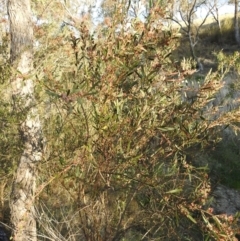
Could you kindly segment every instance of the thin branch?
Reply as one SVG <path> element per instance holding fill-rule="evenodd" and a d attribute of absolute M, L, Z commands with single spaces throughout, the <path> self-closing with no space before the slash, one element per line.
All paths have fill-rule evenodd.
<path fill-rule="evenodd" d="M 198 39 L 200 29 L 206 21 L 212 9 L 210 9 L 206 15 L 205 16 L 205 17 L 202 22 L 199 26 L 197 30 L 196 38 L 197 37 Z"/>

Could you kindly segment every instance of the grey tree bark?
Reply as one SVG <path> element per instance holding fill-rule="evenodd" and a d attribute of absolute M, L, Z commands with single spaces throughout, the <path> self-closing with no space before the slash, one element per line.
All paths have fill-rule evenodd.
<path fill-rule="evenodd" d="M 31 77 L 31 74 L 33 70 L 33 30 L 30 0 L 8 0 L 8 14 L 10 22 L 10 33 L 11 37 L 10 60 L 15 71 L 11 80 L 13 103 L 14 110 L 25 114 L 25 119 L 19 128 L 24 147 L 22 155 L 20 158 L 16 173 L 12 186 L 12 191 L 10 199 L 11 216 L 11 220 L 13 228 L 13 240 L 18 241 L 36 241 L 37 239 L 36 224 L 34 206 L 34 201 L 36 185 L 36 174 L 37 176 L 36 165 L 42 160 L 42 131 L 40 119 L 36 105 L 36 101 L 34 95 L 34 82 Z"/>
<path fill-rule="evenodd" d="M 237 0 L 235 0 L 234 3 L 235 7 L 233 8 L 235 9 L 234 16 L 234 23 L 235 39 L 237 44 L 240 45 L 240 36 L 239 31 L 238 16 L 238 5 L 239 1 Z"/>

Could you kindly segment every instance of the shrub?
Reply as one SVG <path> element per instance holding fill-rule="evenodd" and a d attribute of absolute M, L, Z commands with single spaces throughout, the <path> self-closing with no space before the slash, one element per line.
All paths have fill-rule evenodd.
<path fill-rule="evenodd" d="M 179 72 L 169 57 L 177 44 L 175 37 L 171 32 L 163 30 L 163 24 L 155 21 L 164 17 L 164 10 L 156 6 L 151 12 L 146 23 L 135 20 L 131 21 L 132 31 L 126 30 L 118 24 L 125 24 L 125 17 L 118 13 L 114 13 L 111 20 L 107 19 L 96 33 L 92 34 L 84 21 L 76 23 L 80 38 L 67 33 L 48 40 L 48 47 L 37 52 L 35 65 L 38 70 L 36 77 L 38 82 L 37 91 L 45 124 L 45 136 L 47 143 L 45 161 L 39 167 L 40 175 L 38 193 L 38 201 L 40 237 L 47 237 L 56 240 L 125 240 L 130 236 L 148 240 L 181 240 L 189 238 L 196 232 L 200 237 L 193 236 L 195 240 L 204 238 L 219 240 L 223 237 L 227 240 L 232 240 L 233 231 L 222 223 L 209 211 L 202 208 L 206 201 L 210 188 L 208 177 L 205 168 L 192 166 L 185 157 L 192 154 L 192 150 L 204 148 L 210 144 L 216 142 L 222 125 L 238 118 L 238 113 L 233 117 L 229 114 L 214 118 L 217 111 L 208 104 L 222 85 L 221 81 L 228 68 L 208 74 L 199 88 L 196 96 L 193 101 L 186 101 L 183 97 L 186 93 L 182 83 L 186 75 L 192 75 L 188 68 Z M 235 63 L 230 61 L 229 67 Z"/>

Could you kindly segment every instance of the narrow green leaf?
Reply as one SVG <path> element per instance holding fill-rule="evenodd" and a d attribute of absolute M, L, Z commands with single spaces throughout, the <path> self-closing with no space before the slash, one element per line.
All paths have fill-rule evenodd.
<path fill-rule="evenodd" d="M 192 222 L 196 224 L 197 222 L 189 213 L 187 216 L 188 219 L 192 221 Z"/>
<path fill-rule="evenodd" d="M 159 127 L 158 129 L 164 132 L 170 131 L 174 131 L 176 129 L 173 127 Z"/>
<path fill-rule="evenodd" d="M 56 93 L 49 90 L 46 90 L 46 94 L 48 94 L 50 96 L 54 97 L 58 97 L 59 99 L 60 95 Z"/>
<path fill-rule="evenodd" d="M 170 194 L 178 193 L 182 192 L 182 189 L 175 189 L 171 190 L 165 193 Z"/>

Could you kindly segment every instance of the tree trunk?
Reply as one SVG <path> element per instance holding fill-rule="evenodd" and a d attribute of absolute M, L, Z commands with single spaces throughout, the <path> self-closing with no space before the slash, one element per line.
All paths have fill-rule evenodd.
<path fill-rule="evenodd" d="M 235 8 L 234 19 L 234 23 L 235 39 L 237 44 L 240 45 L 240 36 L 239 31 L 238 16 L 238 0 L 235 0 Z"/>
<path fill-rule="evenodd" d="M 222 31 L 221 20 L 219 15 L 218 0 L 214 0 L 214 8 L 216 13 L 216 17 L 213 13 L 213 16 L 216 21 L 218 25 L 219 33 L 220 33 L 219 40 L 222 44 L 223 40 L 223 36 Z"/>
<path fill-rule="evenodd" d="M 195 60 L 197 64 L 196 65 L 196 69 L 199 71 L 203 71 L 203 66 L 198 57 L 196 56 L 195 52 L 195 48 L 194 43 L 191 36 L 191 32 L 189 31 L 188 37 L 190 45 L 190 49 L 191 55 L 193 59 L 194 60 Z"/>
<path fill-rule="evenodd" d="M 23 154 L 20 158 L 12 188 L 10 200 L 11 216 L 11 220 L 13 228 L 14 241 L 37 241 L 35 213 L 34 210 L 34 200 L 36 184 L 36 166 L 42 157 L 42 131 L 41 124 L 34 96 L 34 83 L 30 76 L 33 69 L 33 30 L 32 21 L 30 0 L 8 0 L 8 14 L 10 22 L 11 47 L 10 54 L 10 58 L 12 65 L 16 71 L 11 81 L 13 96 L 13 105 L 14 111 L 20 112 L 25 114 L 25 118 L 20 127 L 20 132 L 24 146 Z"/>

